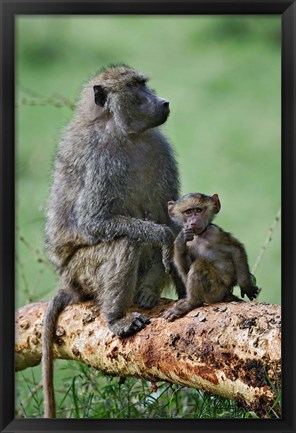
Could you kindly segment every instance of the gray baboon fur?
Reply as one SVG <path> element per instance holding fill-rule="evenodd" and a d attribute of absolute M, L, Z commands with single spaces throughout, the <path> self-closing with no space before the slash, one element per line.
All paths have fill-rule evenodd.
<path fill-rule="evenodd" d="M 84 88 L 73 119 L 65 131 L 58 149 L 47 213 L 46 232 L 46 248 L 51 260 L 60 274 L 60 286 L 57 294 L 50 303 L 45 317 L 43 343 L 43 369 L 45 400 L 45 417 L 54 417 L 55 413 L 52 379 L 52 348 L 55 326 L 58 315 L 66 305 L 86 298 L 94 299 L 100 304 L 110 330 L 121 338 L 141 330 L 149 321 L 144 315 L 136 313 L 126 316 L 126 309 L 134 302 L 145 308 L 151 308 L 157 304 L 167 279 L 165 271 L 169 272 L 173 242 L 176 229 L 167 214 L 167 202 L 178 198 L 179 176 L 172 148 L 157 126 L 165 122 L 169 113 L 168 102 L 158 97 L 145 85 L 148 77 L 126 66 L 112 66 L 93 78 Z M 172 270 L 179 297 L 184 296 L 185 288 Z"/>

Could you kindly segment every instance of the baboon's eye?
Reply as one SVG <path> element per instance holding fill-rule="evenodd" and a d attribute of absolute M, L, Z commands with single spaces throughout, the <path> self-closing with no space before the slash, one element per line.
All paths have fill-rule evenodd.
<path fill-rule="evenodd" d="M 145 80 L 141 80 L 132 82 L 126 84 L 127 87 L 132 88 L 137 88 L 145 86 Z"/>
<path fill-rule="evenodd" d="M 201 208 L 196 208 L 196 212 L 199 213 L 200 213 L 204 210 Z"/>
<path fill-rule="evenodd" d="M 189 209 L 185 211 L 184 210 L 184 214 L 187 216 L 193 215 L 192 214 L 192 209 Z"/>

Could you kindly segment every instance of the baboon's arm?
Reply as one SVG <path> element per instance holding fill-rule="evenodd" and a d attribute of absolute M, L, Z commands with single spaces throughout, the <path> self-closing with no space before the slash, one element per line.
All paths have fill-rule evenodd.
<path fill-rule="evenodd" d="M 84 185 L 76 200 L 73 212 L 73 218 L 80 236 L 84 238 L 86 242 L 93 244 L 99 241 L 110 241 L 119 237 L 126 236 L 135 241 L 144 242 L 159 245 L 173 240 L 173 236 L 171 231 L 166 225 L 158 224 L 152 221 L 132 217 L 127 214 L 122 199 L 126 194 L 127 187 L 125 181 L 127 175 L 124 168 L 115 172 L 108 172 L 107 153 L 103 157 L 95 158 L 88 164 L 93 166 L 87 166 L 85 172 Z"/>

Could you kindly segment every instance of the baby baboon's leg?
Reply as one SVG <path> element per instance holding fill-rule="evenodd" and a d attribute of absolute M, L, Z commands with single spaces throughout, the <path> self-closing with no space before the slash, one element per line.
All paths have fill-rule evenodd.
<path fill-rule="evenodd" d="M 213 303 L 222 301 L 227 298 L 228 292 L 227 288 L 222 280 L 217 269 L 207 260 L 203 258 L 197 258 L 192 264 L 187 276 L 186 289 L 187 287 L 187 297 L 178 301 L 169 309 L 162 316 L 171 321 L 187 313 L 193 309 L 200 306 L 204 303 Z"/>
<path fill-rule="evenodd" d="M 166 282 L 166 276 L 164 268 L 160 249 L 153 249 L 150 247 L 143 247 L 141 251 L 141 256 L 140 260 L 136 293 L 133 301 L 143 308 L 151 308 L 158 304 L 162 290 L 163 290 Z"/>
<path fill-rule="evenodd" d="M 140 253 L 140 246 L 126 238 L 121 238 L 108 243 L 100 243 L 94 246 L 80 250 L 71 261 L 71 267 L 76 274 L 77 279 L 84 291 L 90 294 L 96 298 L 100 304 L 109 328 L 114 334 L 124 337 L 132 334 L 145 327 L 149 320 L 144 316 L 138 313 L 133 313 L 125 317 L 127 309 L 131 304 L 135 293 Z"/>

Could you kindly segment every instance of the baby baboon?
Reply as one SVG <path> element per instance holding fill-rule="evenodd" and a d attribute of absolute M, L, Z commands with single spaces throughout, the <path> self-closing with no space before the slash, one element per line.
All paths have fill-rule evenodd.
<path fill-rule="evenodd" d="M 238 240 L 218 226 L 211 223 L 215 214 L 219 212 L 221 205 L 218 195 L 209 196 L 198 193 L 191 193 L 175 201 L 168 201 L 168 211 L 171 218 L 175 221 L 183 224 L 183 229 L 177 237 L 174 243 L 174 258 L 177 269 L 186 287 L 187 297 L 178 301 L 162 316 L 171 321 L 200 306 L 204 303 L 211 303 L 238 300 L 232 293 L 233 288 L 237 283 L 240 287 L 242 296 L 247 295 L 250 300 L 255 299 L 259 292 L 258 288 L 253 285 L 252 278 L 249 268 L 245 248 Z"/>
<path fill-rule="evenodd" d="M 174 237 L 179 229 L 168 217 L 166 205 L 169 198 L 178 198 L 179 176 L 172 148 L 158 127 L 167 120 L 169 113 L 169 102 L 156 96 L 146 85 L 147 76 L 127 66 L 112 66 L 94 77 L 84 88 L 73 119 L 65 131 L 58 149 L 47 213 L 46 230 L 46 248 L 51 260 L 60 274 L 59 290 L 49 304 L 44 321 L 43 346 L 43 369 L 45 400 L 45 417 L 54 417 L 55 413 L 52 377 L 53 362 L 52 349 L 55 333 L 55 326 L 59 313 L 70 303 L 93 298 L 101 307 L 110 330 L 121 338 L 143 329 L 149 321 L 145 316 L 136 312 L 126 316 L 126 309 L 134 302 L 144 308 L 151 308 L 158 303 L 161 292 L 167 280 L 165 273 L 170 271 Z M 172 270 L 179 297 L 185 295 L 185 288 L 177 273 Z"/>

